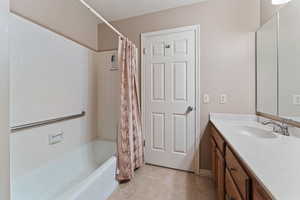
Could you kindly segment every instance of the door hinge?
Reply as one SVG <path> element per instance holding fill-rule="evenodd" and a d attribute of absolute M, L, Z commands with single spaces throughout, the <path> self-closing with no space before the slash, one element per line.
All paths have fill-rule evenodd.
<path fill-rule="evenodd" d="M 146 144 L 146 141 L 144 139 L 143 141 L 143 145 L 145 148 Z"/>
<path fill-rule="evenodd" d="M 147 53 L 147 52 L 146 48 L 143 48 L 143 54 L 146 55 Z"/>

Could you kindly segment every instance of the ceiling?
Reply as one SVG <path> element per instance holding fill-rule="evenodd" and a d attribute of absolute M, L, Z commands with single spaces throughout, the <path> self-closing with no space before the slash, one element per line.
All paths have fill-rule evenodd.
<path fill-rule="evenodd" d="M 85 0 L 104 17 L 110 21 L 114 21 L 142 15 L 159 11 L 178 7 L 197 3 L 202 2 L 208 0 Z"/>

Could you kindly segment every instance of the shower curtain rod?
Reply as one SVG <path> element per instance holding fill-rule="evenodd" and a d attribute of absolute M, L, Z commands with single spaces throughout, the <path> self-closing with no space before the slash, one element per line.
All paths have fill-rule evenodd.
<path fill-rule="evenodd" d="M 124 38 L 125 38 L 123 34 L 121 33 L 113 26 L 103 17 L 94 9 L 86 2 L 84 0 L 80 0 L 81 3 L 87 8 L 102 21 L 110 28 L 121 37 Z"/>

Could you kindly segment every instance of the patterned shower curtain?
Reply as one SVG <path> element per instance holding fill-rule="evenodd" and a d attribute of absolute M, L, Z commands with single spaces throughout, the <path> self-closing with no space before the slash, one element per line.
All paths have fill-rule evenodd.
<path fill-rule="evenodd" d="M 143 147 L 143 139 L 141 127 L 141 121 L 139 101 L 139 91 L 137 70 L 138 64 L 138 52 L 136 46 L 130 41 L 126 38 L 119 37 L 119 45 L 118 52 L 121 74 L 121 90 L 120 113 L 120 121 L 117 140 L 117 157 L 118 161 L 117 172 L 117 179 L 120 181 L 124 181 L 131 180 L 134 175 L 134 170 L 142 166 L 144 162 Z"/>

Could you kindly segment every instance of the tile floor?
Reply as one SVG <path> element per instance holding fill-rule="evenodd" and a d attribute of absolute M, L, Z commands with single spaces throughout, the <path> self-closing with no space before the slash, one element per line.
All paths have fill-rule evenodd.
<path fill-rule="evenodd" d="M 120 185 L 118 189 L 114 192 L 108 200 L 216 200 L 215 191 L 212 180 L 210 178 L 206 177 L 197 176 L 191 173 L 147 165 L 144 166 L 144 167 L 136 171 L 136 175 L 134 179 L 130 182 Z"/>

